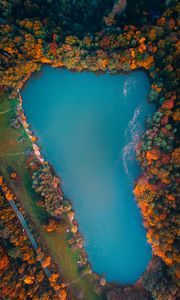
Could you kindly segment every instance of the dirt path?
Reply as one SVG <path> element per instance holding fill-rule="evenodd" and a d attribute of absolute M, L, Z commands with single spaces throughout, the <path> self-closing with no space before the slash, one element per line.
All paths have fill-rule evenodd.
<path fill-rule="evenodd" d="M 10 109 L 0 112 L 0 114 L 4 114 L 9 112 L 10 111 L 15 110 L 13 109 Z"/>
<path fill-rule="evenodd" d="M 79 281 L 84 277 L 87 275 L 88 275 L 88 273 L 84 273 L 80 276 L 79 277 L 79 278 L 70 282 L 71 283 L 65 283 L 65 287 L 68 287 Z"/>
<path fill-rule="evenodd" d="M 19 155 L 25 155 L 25 152 L 16 152 L 16 153 L 2 154 L 0 154 L 0 157 L 10 156 Z"/>

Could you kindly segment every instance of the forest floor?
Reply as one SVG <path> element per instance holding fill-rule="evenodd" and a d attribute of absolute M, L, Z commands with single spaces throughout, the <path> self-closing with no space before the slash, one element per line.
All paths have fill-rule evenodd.
<path fill-rule="evenodd" d="M 15 129 L 10 126 L 10 120 L 16 117 L 16 109 L 18 100 L 0 99 L 0 172 L 4 177 L 8 185 L 16 196 L 18 201 L 24 209 L 29 219 L 28 221 L 33 225 L 33 230 L 47 246 L 47 248 L 54 262 L 59 270 L 60 276 L 63 276 L 65 284 L 67 284 L 72 294 L 72 299 L 78 299 L 78 295 L 82 292 L 85 296 L 81 299 L 92 300 L 98 300 L 103 299 L 103 296 L 98 296 L 93 291 L 95 276 L 92 274 L 83 275 L 79 273 L 77 265 L 78 257 L 78 251 L 73 252 L 68 244 L 67 239 L 66 231 L 62 229 L 62 232 L 58 233 L 54 232 L 48 233 L 44 230 L 43 225 L 46 222 L 48 215 L 45 209 L 36 205 L 36 201 L 39 200 L 39 196 L 32 188 L 32 182 L 26 162 L 27 150 L 32 148 L 31 142 L 22 126 L 18 129 Z M 15 171 L 20 179 L 18 183 L 12 181 L 9 174 L 11 171 Z M 25 142 L 18 142 L 23 137 Z"/>

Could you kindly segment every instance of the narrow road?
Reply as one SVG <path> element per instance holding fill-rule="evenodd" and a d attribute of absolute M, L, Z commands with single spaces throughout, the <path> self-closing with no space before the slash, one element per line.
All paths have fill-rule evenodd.
<path fill-rule="evenodd" d="M 24 230 L 30 241 L 35 252 L 37 253 L 38 246 L 37 243 L 34 238 L 23 216 L 20 212 L 15 203 L 13 200 L 8 201 L 8 202 L 12 208 L 19 220 Z M 40 260 L 41 265 L 47 277 L 50 278 L 51 276 L 51 274 L 48 268 L 47 267 L 43 267 L 42 262 L 42 260 Z M 0 190 L 4 198 L 6 199 L 6 198 L 2 190 L 1 186 L 0 185 Z"/>

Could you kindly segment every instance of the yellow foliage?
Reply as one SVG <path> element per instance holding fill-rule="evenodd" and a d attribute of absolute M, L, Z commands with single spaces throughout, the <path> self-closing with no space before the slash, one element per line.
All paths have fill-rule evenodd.
<path fill-rule="evenodd" d="M 133 70 L 137 68 L 137 66 L 135 60 L 133 60 L 131 64 L 131 70 Z"/>
<path fill-rule="evenodd" d="M 76 43 L 78 40 L 76 36 L 67 36 L 65 39 L 65 43 L 72 45 Z"/>
<path fill-rule="evenodd" d="M 75 233 L 76 233 L 78 228 L 76 227 L 78 226 L 73 225 L 71 229 L 72 232 Z"/>
<path fill-rule="evenodd" d="M 144 44 L 140 44 L 140 46 L 138 48 L 138 52 L 142 54 L 142 52 L 143 54 L 146 49 L 146 45 Z"/>
<path fill-rule="evenodd" d="M 49 63 L 50 64 L 53 62 L 49 59 L 45 57 L 42 57 L 41 60 L 42 63 L 47 64 Z"/>
<path fill-rule="evenodd" d="M 144 43 L 146 40 L 145 36 L 144 38 L 143 36 L 139 41 L 140 44 Z"/>
<path fill-rule="evenodd" d="M 17 177 L 17 176 L 16 172 L 12 172 L 10 175 L 10 176 L 12 179 Z"/>
<path fill-rule="evenodd" d="M 33 142 L 37 141 L 37 137 L 33 136 L 31 138 L 32 143 Z"/>
<path fill-rule="evenodd" d="M 154 60 L 153 56 L 150 56 L 145 59 L 141 61 L 138 61 L 137 64 L 139 67 L 142 67 L 146 69 L 147 70 L 149 70 L 154 61 Z"/>
<path fill-rule="evenodd" d="M 108 60 L 106 59 L 98 59 L 98 63 L 100 68 L 104 68 L 103 69 L 107 67 L 108 63 Z"/>
<path fill-rule="evenodd" d="M 146 158 L 149 160 L 157 160 L 158 159 L 160 155 L 160 151 L 156 149 L 153 149 L 146 152 Z"/>
<path fill-rule="evenodd" d="M 51 275 L 50 280 L 51 283 L 55 283 L 57 280 L 59 276 L 59 275 L 54 273 L 54 274 Z"/>
<path fill-rule="evenodd" d="M 24 278 L 24 281 L 25 283 L 30 285 L 34 283 L 34 276 L 28 275 Z"/>
<path fill-rule="evenodd" d="M 162 89 L 162 88 L 157 86 L 156 84 L 152 84 L 151 86 L 155 91 L 156 89 L 156 92 L 160 93 Z"/>
<path fill-rule="evenodd" d="M 179 107 L 176 111 L 176 112 L 173 113 L 173 120 L 176 121 L 180 121 L 180 111 Z"/>
<path fill-rule="evenodd" d="M 156 30 L 155 29 L 151 29 L 148 34 L 150 40 L 154 41 L 156 38 Z"/>
<path fill-rule="evenodd" d="M 132 48 L 131 53 L 131 55 L 134 59 L 135 55 L 135 52 Z"/>
<path fill-rule="evenodd" d="M 48 257 L 43 260 L 42 263 L 43 268 L 45 268 L 49 266 L 51 262 L 51 257 L 48 256 Z"/>
<path fill-rule="evenodd" d="M 67 294 L 65 290 L 64 289 L 60 291 L 60 300 L 66 300 L 67 298 Z"/>

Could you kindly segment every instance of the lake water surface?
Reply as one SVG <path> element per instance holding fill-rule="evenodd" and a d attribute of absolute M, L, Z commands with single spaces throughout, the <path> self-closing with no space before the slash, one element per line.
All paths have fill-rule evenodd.
<path fill-rule="evenodd" d="M 39 139 L 39 144 L 42 148 L 42 154 L 52 164 L 62 180 L 62 187 L 66 197 L 72 201 L 80 231 L 83 235 L 85 240 L 84 246 L 93 270 L 105 276 L 107 280 L 122 283 L 134 283 L 144 271 L 151 257 L 151 248 L 147 243 L 145 230 L 142 224 L 142 218 L 133 195 L 133 189 L 134 181 L 141 172 L 135 157 L 134 147 L 143 131 L 146 117 L 154 111 L 153 107 L 147 103 L 147 95 L 149 91 L 149 80 L 144 72 L 134 72 L 129 75 L 113 75 L 105 74 L 97 75 L 89 72 L 77 73 L 62 69 L 55 69 L 45 66 L 41 76 L 31 78 L 22 92 L 23 100 L 23 107 L 28 120 Z"/>

